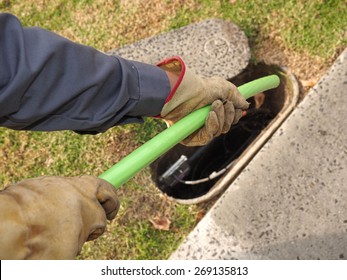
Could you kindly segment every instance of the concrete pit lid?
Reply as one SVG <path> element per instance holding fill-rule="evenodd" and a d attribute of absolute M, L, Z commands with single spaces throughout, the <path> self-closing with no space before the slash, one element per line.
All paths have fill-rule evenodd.
<path fill-rule="evenodd" d="M 166 58 L 177 56 L 182 57 L 187 66 L 202 76 L 220 76 L 226 79 L 232 78 L 243 71 L 247 67 L 250 57 L 250 49 L 248 44 L 248 40 L 244 33 L 238 26 L 233 23 L 219 19 L 210 19 L 198 23 L 189 25 L 178 29 L 136 42 L 118 49 L 110 50 L 107 54 L 120 56 L 124 58 L 151 64 L 156 64 Z"/>

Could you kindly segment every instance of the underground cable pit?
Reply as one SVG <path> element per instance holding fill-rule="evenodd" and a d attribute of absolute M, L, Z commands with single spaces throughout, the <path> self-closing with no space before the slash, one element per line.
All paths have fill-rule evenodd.
<path fill-rule="evenodd" d="M 216 138 L 207 145 L 202 147 L 187 147 L 180 144 L 177 145 L 150 165 L 153 180 L 156 186 L 163 192 L 169 196 L 180 201 L 199 199 L 201 197 L 206 196 L 218 181 L 235 167 L 240 158 L 244 155 L 264 131 L 266 131 L 276 117 L 279 114 L 290 97 L 290 91 L 291 87 L 282 69 L 277 66 L 260 64 L 248 66 L 241 74 L 230 80 L 237 86 L 241 85 L 252 80 L 271 74 L 278 74 L 281 78 L 281 82 L 279 87 L 257 95 L 249 99 L 250 105 L 246 115 L 237 124 L 233 125 L 229 132 Z"/>

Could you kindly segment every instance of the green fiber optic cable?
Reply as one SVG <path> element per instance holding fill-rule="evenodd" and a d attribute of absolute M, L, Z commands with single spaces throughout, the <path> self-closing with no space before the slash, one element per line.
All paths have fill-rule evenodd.
<path fill-rule="evenodd" d="M 112 184 L 115 188 L 119 188 L 123 184 L 134 176 L 138 172 L 150 164 L 162 155 L 191 134 L 203 126 L 211 106 L 206 106 L 195 111 L 185 117 L 157 135 L 135 150 L 99 176 L 101 178 Z M 247 99 L 258 93 L 274 88 L 278 87 L 280 80 L 277 75 L 272 75 L 254 80 L 239 87 L 238 88 L 242 96 Z"/>

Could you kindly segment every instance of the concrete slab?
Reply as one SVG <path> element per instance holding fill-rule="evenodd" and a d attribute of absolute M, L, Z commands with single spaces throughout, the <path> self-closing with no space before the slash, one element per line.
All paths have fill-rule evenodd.
<path fill-rule="evenodd" d="M 347 48 L 336 61 L 330 70 L 310 92 L 269 141 L 248 165 L 173 255 L 170 259 L 347 259 L 347 108 Z"/>
<path fill-rule="evenodd" d="M 145 39 L 119 49 L 109 51 L 108 54 L 113 55 L 119 55 L 128 59 L 140 61 L 151 64 L 155 64 L 166 58 L 178 55 L 182 57 L 187 65 L 198 74 L 204 76 L 220 76 L 229 79 L 234 77 L 247 67 L 250 57 L 250 51 L 247 38 L 242 30 L 236 24 L 218 19 L 210 19 L 199 23 L 193 24 L 150 38 Z"/>

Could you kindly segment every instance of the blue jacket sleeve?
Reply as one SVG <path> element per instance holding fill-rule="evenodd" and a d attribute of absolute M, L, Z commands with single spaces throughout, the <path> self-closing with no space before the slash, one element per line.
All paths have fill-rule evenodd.
<path fill-rule="evenodd" d="M 51 32 L 38 28 L 23 28 L 15 16 L 8 14 L 0 14 L 0 126 L 6 127 L 18 130 L 38 130 L 42 131 L 63 130 L 73 130 L 85 133 L 93 133 L 102 132 L 115 125 L 133 122 L 141 122 L 143 116 L 154 116 L 159 114 L 170 91 L 170 85 L 165 72 L 158 67 L 113 56 L 109 56 L 89 47 L 74 43 Z"/>

